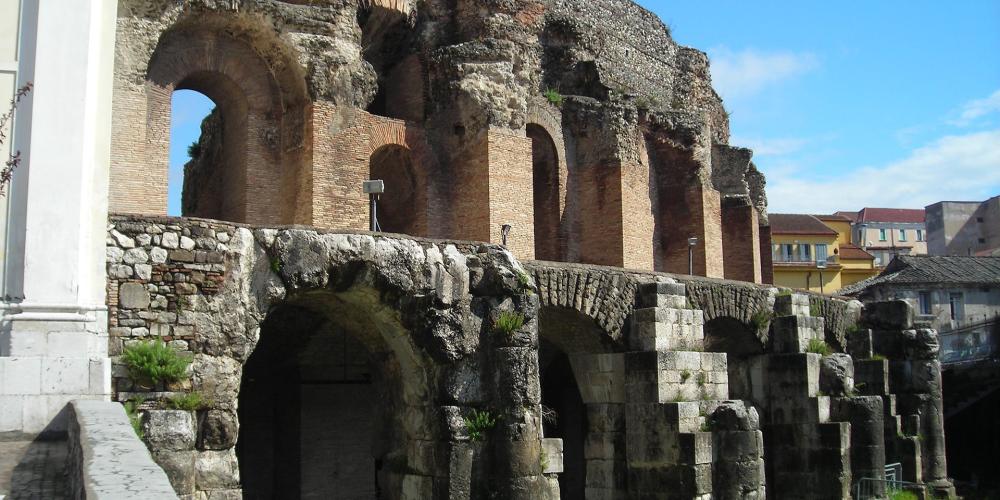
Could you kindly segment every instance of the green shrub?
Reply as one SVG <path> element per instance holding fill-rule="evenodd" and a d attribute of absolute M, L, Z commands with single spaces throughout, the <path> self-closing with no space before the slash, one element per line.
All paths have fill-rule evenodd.
<path fill-rule="evenodd" d="M 136 434 L 140 439 L 144 439 L 144 434 L 142 430 L 141 421 L 139 414 L 139 408 L 145 400 L 140 397 L 136 397 L 123 403 L 124 408 L 133 429 Z"/>
<path fill-rule="evenodd" d="M 685 369 L 680 372 L 681 382 L 681 383 L 685 383 L 690 377 L 691 376 L 691 372 L 689 370 Z"/>
<path fill-rule="evenodd" d="M 562 104 L 563 100 L 563 96 L 556 90 L 552 88 L 548 88 L 543 94 L 546 99 L 552 104 L 558 106 Z"/>
<path fill-rule="evenodd" d="M 822 312 L 822 308 L 820 304 L 816 302 L 810 302 L 810 316 L 815 317 L 819 317 L 823 316 Z"/>
<path fill-rule="evenodd" d="M 699 386 L 701 386 L 705 385 L 707 381 L 707 377 L 705 372 L 699 372 L 696 377 L 696 381 Z"/>
<path fill-rule="evenodd" d="M 857 324 L 856 323 L 848 326 L 845 330 L 845 334 L 849 337 L 851 337 L 857 334 L 862 331 L 861 327 Z"/>
<path fill-rule="evenodd" d="M 497 419 L 487 410 L 474 410 L 469 417 L 465 417 L 464 420 L 467 432 L 471 440 L 477 442 L 482 441 L 486 438 L 486 433 L 493 429 L 497 423 Z"/>
<path fill-rule="evenodd" d="M 169 398 L 166 403 L 169 408 L 177 410 L 192 411 L 198 410 L 203 408 L 208 404 L 200 392 L 191 392 Z"/>
<path fill-rule="evenodd" d="M 781 289 L 776 295 L 776 297 L 792 296 L 792 291 L 788 289 Z"/>
<path fill-rule="evenodd" d="M 526 289 L 530 291 L 532 285 L 530 276 L 526 272 L 518 271 L 517 273 L 517 277 L 519 285 L 522 289 Z"/>
<path fill-rule="evenodd" d="M 525 318 L 523 314 L 507 311 L 502 311 L 498 314 L 494 323 L 494 327 L 496 331 L 509 335 L 520 329 L 524 325 Z"/>
<path fill-rule="evenodd" d="M 700 426 L 700 432 L 710 432 L 712 431 L 712 427 L 708 420 L 706 419 Z"/>
<path fill-rule="evenodd" d="M 130 379 L 137 383 L 168 383 L 180 381 L 186 378 L 186 370 L 191 361 L 184 358 L 174 349 L 164 344 L 162 340 L 158 339 L 151 342 L 142 342 L 127 346 L 122 355 L 122 361 L 126 366 Z"/>
<path fill-rule="evenodd" d="M 201 153 L 201 149 L 200 140 L 196 140 L 188 146 L 187 151 L 188 155 L 191 159 L 195 159 L 199 157 Z"/>
<path fill-rule="evenodd" d="M 819 354 L 825 356 L 832 354 L 833 350 L 825 341 L 818 339 L 810 339 L 807 348 L 807 352 L 812 353 Z"/>

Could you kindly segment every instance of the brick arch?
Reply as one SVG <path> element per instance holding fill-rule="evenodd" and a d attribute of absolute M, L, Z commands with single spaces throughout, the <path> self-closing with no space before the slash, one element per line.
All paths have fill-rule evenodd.
<path fill-rule="evenodd" d="M 624 341 L 624 330 L 627 318 L 631 315 L 635 299 L 636 282 L 624 273 L 595 267 L 534 262 L 524 264 L 538 286 L 539 303 L 541 307 L 562 308 L 569 309 L 593 320 L 599 329 L 602 337 L 599 341 L 607 345 L 620 346 Z"/>
<path fill-rule="evenodd" d="M 735 282 L 720 282 L 691 280 L 685 282 L 688 298 L 694 308 L 702 310 L 706 325 L 716 320 L 725 320 L 737 323 L 750 331 L 754 331 L 762 346 L 766 346 L 768 339 L 768 331 L 766 327 L 758 329 L 755 323 L 755 314 L 770 314 L 773 310 L 773 289 L 765 287 L 749 286 L 739 284 Z"/>
<path fill-rule="evenodd" d="M 131 106 L 146 111 L 129 116 L 127 126 L 117 126 L 119 134 L 113 145 L 111 177 L 112 210 L 142 213 L 163 214 L 166 208 L 167 174 L 170 142 L 171 98 L 175 90 L 186 89 L 200 92 L 215 101 L 221 120 L 221 133 L 215 133 L 212 145 L 202 144 L 202 149 L 219 149 L 209 165 L 196 169 L 199 182 L 187 183 L 199 191 L 190 197 L 200 201 L 186 206 L 194 211 L 185 215 L 241 222 L 273 224 L 303 222 L 299 202 L 303 188 L 298 179 L 310 157 L 305 146 L 304 124 L 309 102 L 301 69 L 288 48 L 262 34 L 265 30 L 247 28 L 245 22 L 235 29 L 238 18 L 205 12 L 203 16 L 188 15 L 161 34 L 145 68 L 145 84 L 136 91 L 122 93 L 116 100 L 116 108 Z"/>
<path fill-rule="evenodd" d="M 372 157 L 379 151 L 389 147 L 403 148 L 408 152 L 415 172 L 419 180 L 419 198 L 424 201 L 421 222 L 416 229 L 416 236 L 445 237 L 444 217 L 447 211 L 440 208 L 443 188 L 437 158 L 428 143 L 425 131 L 417 125 L 401 120 L 376 116 L 366 112 L 353 110 L 353 124 L 331 136 L 328 142 L 319 146 L 323 159 L 314 166 L 313 221 L 316 226 L 340 229 L 368 230 L 368 197 L 363 193 L 362 183 L 369 178 Z"/>

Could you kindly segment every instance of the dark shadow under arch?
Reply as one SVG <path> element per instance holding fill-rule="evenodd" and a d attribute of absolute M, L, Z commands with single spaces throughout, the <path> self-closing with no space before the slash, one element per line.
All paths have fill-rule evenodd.
<path fill-rule="evenodd" d="M 727 354 L 728 377 L 730 398 L 748 400 L 753 399 L 752 389 L 754 380 L 753 359 L 764 353 L 764 348 L 753 327 L 749 326 L 734 318 L 722 316 L 707 321 L 704 326 L 704 342 L 705 350 L 709 352 L 721 352 Z"/>
<path fill-rule="evenodd" d="M 409 148 L 393 144 L 389 144 L 376 150 L 370 158 L 369 170 L 370 178 L 383 180 L 385 184 L 385 192 L 380 196 L 378 204 L 378 219 L 381 230 L 386 232 L 408 234 L 414 236 L 427 236 L 427 181 L 424 171 L 425 166 L 417 164 Z"/>
<path fill-rule="evenodd" d="M 558 153 L 551 135 L 541 126 L 529 123 L 526 127 L 526 135 L 532 142 L 533 212 L 535 258 L 539 260 L 559 261 L 564 259 L 565 252 L 561 227 L 561 195 L 566 189 L 561 184 Z"/>

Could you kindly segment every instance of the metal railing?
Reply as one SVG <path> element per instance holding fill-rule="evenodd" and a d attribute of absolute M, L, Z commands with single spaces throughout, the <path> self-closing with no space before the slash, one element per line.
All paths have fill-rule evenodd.
<path fill-rule="evenodd" d="M 904 492 L 911 492 L 919 499 L 925 499 L 925 487 L 919 484 L 902 480 L 903 470 L 901 463 L 894 463 L 885 465 L 883 478 L 861 478 L 855 485 L 854 500 L 883 499 L 895 500 L 897 498 L 907 498 Z"/>
<path fill-rule="evenodd" d="M 998 344 L 1000 340 L 997 334 L 1000 329 L 1000 323 L 995 317 L 988 320 L 940 333 L 940 345 L 939 358 L 943 366 L 944 365 L 976 361 L 993 358 L 999 353 Z"/>

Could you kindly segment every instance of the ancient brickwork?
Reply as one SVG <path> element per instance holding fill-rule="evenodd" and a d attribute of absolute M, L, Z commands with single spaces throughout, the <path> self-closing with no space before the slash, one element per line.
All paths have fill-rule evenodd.
<path fill-rule="evenodd" d="M 625 0 L 488 3 L 400 2 L 320 3 L 188 1 L 171 4 L 132 0 L 122 2 L 118 22 L 111 177 L 112 211 L 162 215 L 165 207 L 171 95 L 178 88 L 200 91 L 215 101 L 218 110 L 192 175 L 207 182 L 186 182 L 184 215 L 262 224 L 305 224 L 324 228 L 366 230 L 369 206 L 360 182 L 376 175 L 391 183 L 383 199 L 391 230 L 419 236 L 501 241 L 501 225 L 513 225 L 509 248 L 519 257 L 582 262 L 686 273 L 687 237 L 698 236 L 696 274 L 723 277 L 727 252 L 737 268 L 757 265 L 746 244 L 723 249 L 720 192 L 732 185 L 749 186 L 754 169 L 729 169 L 728 118 L 711 86 L 705 54 L 674 44 L 667 29 L 652 14 Z M 654 161 L 642 149 L 647 140 L 676 147 Z M 390 144 L 402 149 L 391 154 L 407 167 L 383 166 Z M 711 184 L 716 163 L 728 181 L 724 189 Z M 766 203 L 761 192 L 753 198 L 760 219 L 765 217 Z M 730 276 L 757 280 L 758 271 L 750 269 Z"/>

